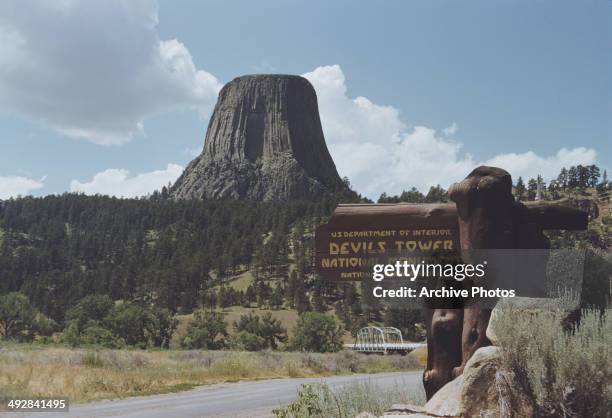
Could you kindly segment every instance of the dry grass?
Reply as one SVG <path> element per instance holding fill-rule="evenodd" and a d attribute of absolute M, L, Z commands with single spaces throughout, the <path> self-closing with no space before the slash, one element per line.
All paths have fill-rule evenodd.
<path fill-rule="evenodd" d="M 249 285 L 251 285 L 255 280 L 251 271 L 247 270 L 231 278 L 223 281 L 225 285 L 234 289 L 238 291 L 246 291 Z M 219 286 L 216 286 L 214 288 L 218 290 Z"/>
<path fill-rule="evenodd" d="M 424 369 L 427 364 L 427 348 L 428 347 L 424 346 L 418 348 L 414 350 L 411 354 L 419 363 Z"/>
<path fill-rule="evenodd" d="M 371 373 L 413 369 L 421 367 L 413 356 L 368 356 L 351 352 L 323 354 L 267 352 L 195 351 L 145 351 L 74 349 L 25 345 L 8 345 L 0 348 L 0 394 L 17 397 L 67 396 L 72 402 L 77 402 L 178 391 L 201 385 L 234 381 L 294 377 L 309 377 L 356 373 Z"/>

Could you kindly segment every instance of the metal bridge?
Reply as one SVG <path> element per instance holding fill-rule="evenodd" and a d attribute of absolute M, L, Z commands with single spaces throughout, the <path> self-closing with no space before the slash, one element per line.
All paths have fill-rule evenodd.
<path fill-rule="evenodd" d="M 344 347 L 351 350 L 367 353 L 406 353 L 422 346 L 427 346 L 423 343 L 417 343 L 403 342 L 401 331 L 394 327 L 380 327 L 368 326 L 359 330 L 354 344 L 345 344 Z"/>

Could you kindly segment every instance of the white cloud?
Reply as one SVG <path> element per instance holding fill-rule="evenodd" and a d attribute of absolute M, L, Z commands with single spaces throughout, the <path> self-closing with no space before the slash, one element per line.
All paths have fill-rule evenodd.
<path fill-rule="evenodd" d="M 555 178 L 563 167 L 568 167 L 579 164 L 587 165 L 596 163 L 596 152 L 592 149 L 582 147 L 578 147 L 570 150 L 563 148 L 558 151 L 556 155 L 548 157 L 542 157 L 537 155 L 533 152 L 501 154 L 492 158 L 485 163 L 489 165 L 502 167 L 514 175 L 515 180 L 520 175 L 525 179 L 532 178 L 536 178 L 538 174 L 547 180 Z"/>
<path fill-rule="evenodd" d="M 447 136 L 451 136 L 455 134 L 458 130 L 458 126 L 454 121 L 450 126 L 445 128 L 442 130 L 444 135 Z"/>
<path fill-rule="evenodd" d="M 121 197 L 137 197 L 144 196 L 156 190 L 160 190 L 164 186 L 175 181 L 185 169 L 182 166 L 174 164 L 168 164 L 166 169 L 143 173 L 131 176 L 129 170 L 123 169 L 108 169 L 94 175 L 93 179 L 89 182 L 82 183 L 77 180 L 72 180 L 70 186 L 70 192 L 79 192 L 90 195 L 100 194 Z"/>
<path fill-rule="evenodd" d="M 0 199 L 7 199 L 13 197 L 29 195 L 32 191 L 43 187 L 44 177 L 40 180 L 34 180 L 26 177 L 16 176 L 0 176 Z"/>
<path fill-rule="evenodd" d="M 17 113 L 31 120 L 44 124 L 69 137 L 88 140 L 100 144 L 121 144 L 143 133 L 143 121 L 149 116 L 168 110 L 190 108 L 207 115 L 214 103 L 221 85 L 213 75 L 196 68 L 188 49 L 176 39 L 160 40 L 157 32 L 158 14 L 156 2 L 152 0 L 64 1 L 25 0 L 18 2 L 0 2 L 0 110 Z"/>
<path fill-rule="evenodd" d="M 317 93 L 322 123 L 328 146 L 341 176 L 348 176 L 356 190 L 374 199 L 383 191 L 393 194 L 400 193 L 403 189 L 414 186 L 424 192 L 431 186 L 439 184 L 445 187 L 462 178 L 477 166 L 483 164 L 499 166 L 507 170 L 517 179 L 519 175 L 527 178 L 542 174 L 544 178 L 552 178 L 564 166 L 595 163 L 596 151 L 587 148 L 561 149 L 555 155 L 547 157 L 538 156 L 531 151 L 519 154 L 502 154 L 481 162 L 477 161 L 468 153 L 463 151 L 463 145 L 449 138 L 457 132 L 458 126 L 454 122 L 440 133 L 433 129 L 418 125 L 410 130 L 402 120 L 398 110 L 391 106 L 378 105 L 364 97 L 348 98 L 344 74 L 338 65 L 320 67 L 304 75 L 313 85 Z"/>

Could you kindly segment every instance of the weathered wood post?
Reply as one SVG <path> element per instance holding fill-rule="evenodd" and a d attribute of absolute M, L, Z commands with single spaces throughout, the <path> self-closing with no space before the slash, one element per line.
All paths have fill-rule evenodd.
<path fill-rule="evenodd" d="M 512 182 L 510 174 L 500 168 L 481 166 L 472 171 L 463 181 L 453 184 L 449 189 L 449 197 L 456 203 L 457 208 L 460 242 L 462 257 L 471 259 L 463 261 L 475 264 L 484 260 L 474 260 L 475 254 L 472 250 L 487 249 L 507 249 L 516 248 L 516 230 L 514 212 L 514 198 L 512 194 Z M 486 330 L 491 314 L 491 309 L 482 309 L 475 306 L 477 301 L 468 298 L 464 303 L 461 345 L 462 358 L 460 365 L 453 370 L 452 378 L 462 374 L 465 365 L 474 352 L 479 348 L 491 344 L 486 337 Z"/>

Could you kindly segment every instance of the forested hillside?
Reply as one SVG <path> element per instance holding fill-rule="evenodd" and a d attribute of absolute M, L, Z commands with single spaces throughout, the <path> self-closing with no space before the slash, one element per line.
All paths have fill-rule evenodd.
<path fill-rule="evenodd" d="M 108 294 L 113 299 L 144 298 L 170 309 L 191 309 L 199 303 L 198 296 L 209 284 L 212 271 L 218 277 L 251 267 L 254 262 L 269 267 L 286 262 L 288 251 L 287 236 L 295 222 L 306 220 L 311 224 L 317 223 L 332 211 L 337 202 L 331 199 L 319 202 L 265 203 L 237 201 L 175 201 L 158 198 L 146 199 L 119 199 L 107 197 L 66 194 L 41 198 L 27 198 L 4 201 L 0 205 L 0 292 L 21 291 L 42 311 L 57 320 L 61 320 L 67 308 L 86 295 L 93 293 Z"/>
<path fill-rule="evenodd" d="M 353 332 L 371 322 L 399 327 L 408 339 L 419 338 L 420 313 L 382 307 L 366 301 L 358 284 L 335 285 L 323 282 L 313 271 L 313 233 L 339 202 L 363 201 L 358 195 L 349 194 L 312 202 L 278 202 L 171 200 L 164 190 L 146 198 L 128 199 L 70 194 L 12 199 L 0 202 L 0 335 L 4 338 L 28 340 L 36 336 L 63 330 L 71 344 L 98 343 L 109 345 L 167 346 L 177 326 L 176 314 L 192 319 L 179 343 L 186 347 L 224 347 L 229 340 L 225 320 L 229 307 L 236 311 L 259 309 L 260 316 L 238 317 L 234 328 L 240 347 L 277 347 L 277 342 L 287 342 L 285 315 L 268 316 L 269 311 L 316 312 L 329 315 L 335 321 L 314 317 L 305 326 L 327 327 L 332 333 Z M 553 231 L 549 234 L 554 247 L 590 249 L 596 268 L 589 303 L 599 305 L 607 303 L 606 285 L 609 275 L 612 222 L 610 216 L 610 185 L 605 174 L 600 182 L 599 170 L 591 166 L 565 169 L 558 179 L 547 185 L 540 179 L 529 180 L 527 189 L 520 177 L 513 188 L 518 200 L 562 198 L 594 211 L 588 231 L 573 232 Z M 382 195 L 378 202 L 432 202 L 448 200 L 446 191 L 438 185 L 424 195 L 414 188 L 396 196 Z"/>

